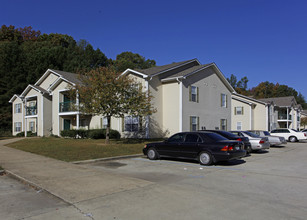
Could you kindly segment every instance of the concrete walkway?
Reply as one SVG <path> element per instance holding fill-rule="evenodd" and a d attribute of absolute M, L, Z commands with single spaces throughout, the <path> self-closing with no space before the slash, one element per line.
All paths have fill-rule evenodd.
<path fill-rule="evenodd" d="M 69 163 L 22 151 L 4 146 L 6 144 L 15 142 L 20 139 L 9 139 L 7 140 L 0 140 L 0 165 L 10 174 L 17 177 L 19 179 L 31 184 L 33 186 L 43 189 L 57 197 L 58 197 L 71 204 L 72 204 L 123 191 L 134 189 L 152 184 L 151 182 L 134 178 L 120 176 L 106 171 L 96 170 L 88 166 L 78 165 Z"/>

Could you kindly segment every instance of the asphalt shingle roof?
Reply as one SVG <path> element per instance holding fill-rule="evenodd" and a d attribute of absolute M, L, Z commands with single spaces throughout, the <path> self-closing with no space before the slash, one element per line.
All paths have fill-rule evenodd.
<path fill-rule="evenodd" d="M 63 71 L 55 70 L 51 70 L 61 75 L 62 77 L 71 82 L 77 84 L 81 83 L 81 82 L 78 78 L 78 74 L 74 73 L 67 72 Z"/>
<path fill-rule="evenodd" d="M 296 101 L 294 97 L 295 96 L 289 96 L 285 97 L 278 97 L 272 98 L 258 99 L 265 102 L 271 102 L 273 101 L 275 105 L 280 106 L 292 106 L 293 104 L 296 105 Z"/>
<path fill-rule="evenodd" d="M 197 62 L 196 58 L 191 60 L 184 61 L 180 62 L 177 62 L 161 66 L 157 66 L 146 69 L 137 69 L 135 70 L 149 76 L 156 74 L 160 72 L 167 71 L 165 70 L 171 69 L 177 66 L 181 66 L 180 65 L 194 61 Z"/>

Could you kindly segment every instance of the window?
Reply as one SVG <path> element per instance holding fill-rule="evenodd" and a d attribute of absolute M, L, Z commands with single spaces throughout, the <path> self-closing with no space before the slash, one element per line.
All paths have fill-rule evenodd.
<path fill-rule="evenodd" d="M 194 116 L 190 116 L 190 131 L 195 131 L 199 130 L 199 117 Z"/>
<path fill-rule="evenodd" d="M 21 103 L 17 103 L 19 104 L 15 104 L 15 113 L 21 113 Z"/>
<path fill-rule="evenodd" d="M 238 131 L 242 130 L 242 122 L 237 122 L 237 127 L 236 125 L 237 129 L 235 130 L 240 130 Z"/>
<path fill-rule="evenodd" d="M 226 131 L 227 129 L 227 120 L 225 119 L 221 119 L 220 121 L 221 127 L 220 125 L 221 129 L 222 130 Z"/>
<path fill-rule="evenodd" d="M 243 107 L 241 106 L 237 107 L 235 107 L 235 115 L 243 115 Z"/>
<path fill-rule="evenodd" d="M 29 122 L 29 129 L 31 132 L 35 132 L 35 122 Z"/>
<path fill-rule="evenodd" d="M 80 122 L 80 127 L 86 127 L 86 120 L 85 119 L 81 119 Z"/>
<path fill-rule="evenodd" d="M 202 142 L 201 138 L 196 134 L 187 134 L 185 140 L 185 142 L 194 143 L 198 143 Z"/>
<path fill-rule="evenodd" d="M 199 102 L 198 98 L 198 94 L 199 92 L 198 87 L 194 86 L 190 86 L 189 89 L 190 96 L 189 100 L 192 102 L 197 102 L 197 103 Z"/>
<path fill-rule="evenodd" d="M 101 117 L 101 128 L 106 129 L 108 124 L 107 117 L 103 117 L 102 119 Z"/>
<path fill-rule="evenodd" d="M 183 142 L 184 138 L 184 134 L 183 133 L 180 133 L 176 134 L 169 138 L 168 141 L 170 143 L 176 143 Z"/>
<path fill-rule="evenodd" d="M 225 94 L 221 94 L 221 107 L 223 107 L 227 108 L 227 95 Z"/>
<path fill-rule="evenodd" d="M 15 126 L 15 132 L 21 132 L 21 122 L 16 122 L 13 124 L 15 124 L 14 128 Z"/>
<path fill-rule="evenodd" d="M 124 130 L 126 131 L 133 132 L 138 131 L 139 123 L 138 117 L 128 116 L 127 115 L 124 119 Z"/>

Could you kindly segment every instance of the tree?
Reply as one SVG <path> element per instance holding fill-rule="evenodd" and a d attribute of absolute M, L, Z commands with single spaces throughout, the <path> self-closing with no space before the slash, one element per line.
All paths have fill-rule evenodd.
<path fill-rule="evenodd" d="M 151 114 L 156 111 L 151 104 L 151 96 L 142 90 L 142 86 L 134 80 L 128 76 L 121 76 L 112 65 L 108 67 L 99 67 L 88 72 L 83 73 L 79 75 L 81 83 L 76 85 L 74 88 L 71 88 L 71 95 L 73 96 L 78 95 L 80 104 L 77 108 L 82 112 L 95 115 L 102 115 L 107 117 L 106 142 L 108 145 L 109 141 L 109 137 L 111 121 L 111 117 L 124 117 L 124 115 L 141 116 L 146 116 Z"/>
<path fill-rule="evenodd" d="M 304 129 L 307 124 L 307 117 L 302 117 L 301 120 L 300 124 L 302 125 L 300 126 L 304 126 Z"/>
<path fill-rule="evenodd" d="M 237 77 L 233 74 L 231 74 L 230 78 L 227 78 L 228 81 L 233 88 L 236 88 L 237 86 Z"/>
<path fill-rule="evenodd" d="M 156 62 L 153 60 L 147 59 L 147 60 L 142 56 L 136 53 L 128 52 L 124 52 L 118 55 L 117 55 L 116 59 L 114 62 L 114 66 L 116 67 L 117 71 L 122 72 L 126 70 L 127 68 L 136 69 L 144 69 L 152 67 L 156 65 Z"/>

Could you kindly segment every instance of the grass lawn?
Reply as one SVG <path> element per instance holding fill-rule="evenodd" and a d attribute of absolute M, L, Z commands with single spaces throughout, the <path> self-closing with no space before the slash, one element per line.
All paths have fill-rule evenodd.
<path fill-rule="evenodd" d="M 108 157 L 128 155 L 135 154 L 141 154 L 143 149 L 144 145 L 151 141 L 137 140 L 129 140 L 131 139 L 123 140 L 111 140 L 111 143 L 109 145 L 105 145 L 105 140 L 79 139 L 69 139 L 49 137 L 45 137 L 41 138 L 27 138 L 17 142 L 9 144 L 7 146 L 21 150 L 57 159 L 65 161 L 75 161 Z"/>

